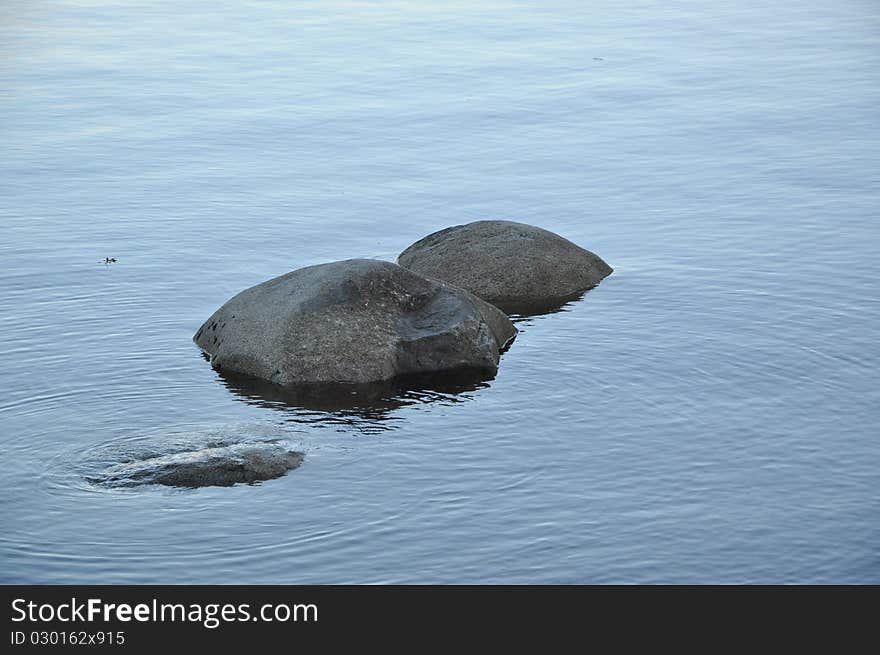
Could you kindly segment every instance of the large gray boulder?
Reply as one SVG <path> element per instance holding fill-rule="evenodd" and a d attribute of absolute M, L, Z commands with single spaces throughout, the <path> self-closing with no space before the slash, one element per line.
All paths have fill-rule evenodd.
<path fill-rule="evenodd" d="M 445 281 L 462 288 L 509 313 L 534 313 L 549 309 L 575 298 L 610 274 L 613 269 L 599 257 L 556 234 L 540 228 L 510 221 L 490 220 L 451 227 L 434 233 L 414 243 L 401 253 L 397 260 L 400 265 L 423 276 Z"/>
<path fill-rule="evenodd" d="M 239 483 L 250 483 L 277 478 L 300 465 L 303 459 L 302 453 L 290 450 L 282 444 L 267 442 L 253 442 L 224 445 L 218 445 L 164 455 L 153 456 L 113 465 L 102 472 L 89 478 L 91 482 L 109 487 L 130 487 L 144 485 L 161 485 L 181 487 L 229 486 Z"/>
<path fill-rule="evenodd" d="M 193 339 L 210 357 L 212 365 L 219 370 L 237 372 L 283 385 L 323 383 L 363 384 L 407 375 L 470 368 L 492 373 L 497 369 L 500 353 L 514 338 L 517 330 L 502 312 L 469 293 L 440 281 L 429 280 L 388 261 L 354 259 L 299 269 L 242 291 L 217 310 L 198 331 Z"/>

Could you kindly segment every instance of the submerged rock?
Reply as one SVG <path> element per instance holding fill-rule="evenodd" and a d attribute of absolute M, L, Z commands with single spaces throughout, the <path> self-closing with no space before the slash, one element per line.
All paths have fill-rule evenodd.
<path fill-rule="evenodd" d="M 250 442 L 210 447 L 135 460 L 111 466 L 98 475 L 90 477 L 90 482 L 110 487 L 127 487 L 152 484 L 181 487 L 228 486 L 238 483 L 250 483 L 277 478 L 300 465 L 304 457 L 302 453 L 290 450 L 281 444 L 268 442 Z"/>
<path fill-rule="evenodd" d="M 401 253 L 397 260 L 400 265 L 421 275 L 444 281 L 467 290 L 508 313 L 535 313 L 547 310 L 575 298 L 610 274 L 614 270 L 599 257 L 556 234 L 540 228 L 510 221 L 490 220 L 451 227 L 434 233 L 414 243 Z"/>
<path fill-rule="evenodd" d="M 495 373 L 501 352 L 514 338 L 517 330 L 502 312 L 465 291 L 436 280 L 430 280 L 387 261 L 353 259 L 299 269 L 242 291 L 217 310 L 198 331 L 193 339 L 210 357 L 211 365 L 220 370 L 241 373 L 283 385 L 324 383 L 361 384 L 414 374 L 470 368 Z"/>

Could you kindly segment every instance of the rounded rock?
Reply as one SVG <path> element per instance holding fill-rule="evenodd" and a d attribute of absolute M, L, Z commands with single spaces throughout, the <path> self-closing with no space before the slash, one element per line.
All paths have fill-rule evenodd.
<path fill-rule="evenodd" d="M 430 280 L 392 263 L 377 260 L 355 259 L 302 268 L 242 291 L 217 310 L 196 333 L 193 340 L 210 356 L 212 366 L 222 371 L 238 372 L 285 386 L 318 383 L 360 384 L 392 379 L 399 376 L 462 369 L 477 369 L 495 373 L 501 352 L 514 338 L 517 330 L 502 312 L 467 292 L 440 281 Z"/>
<path fill-rule="evenodd" d="M 572 300 L 596 285 L 614 270 L 595 254 L 554 233 L 531 225 L 501 220 L 487 220 L 451 227 L 431 234 L 409 246 L 397 259 L 400 265 L 421 275 L 444 281 L 467 290 L 508 313 L 538 313 Z"/>
<path fill-rule="evenodd" d="M 147 458 L 111 466 L 100 475 L 90 478 L 92 482 L 110 487 L 131 487 L 145 485 L 158 485 L 182 487 L 227 486 L 242 483 L 250 484 L 279 477 L 302 464 L 303 453 L 289 450 L 282 445 L 270 443 L 241 443 L 229 445 L 210 447 Z"/>

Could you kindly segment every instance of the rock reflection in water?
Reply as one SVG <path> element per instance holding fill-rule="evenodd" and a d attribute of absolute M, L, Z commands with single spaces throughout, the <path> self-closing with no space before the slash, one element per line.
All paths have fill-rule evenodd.
<path fill-rule="evenodd" d="M 484 370 L 464 369 L 458 371 L 399 377 L 391 380 L 366 384 L 316 384 L 292 386 L 279 386 L 267 381 L 225 371 L 215 371 L 223 384 L 240 401 L 287 412 L 290 420 L 296 422 L 307 422 L 316 426 L 344 428 L 354 428 L 367 433 L 394 429 L 398 410 L 411 405 L 437 402 L 447 404 L 465 402 L 471 398 L 471 393 L 487 387 L 491 378 Z"/>

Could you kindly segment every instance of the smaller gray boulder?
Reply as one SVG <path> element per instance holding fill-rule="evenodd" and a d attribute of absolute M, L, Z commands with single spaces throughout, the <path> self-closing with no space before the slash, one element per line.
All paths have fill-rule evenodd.
<path fill-rule="evenodd" d="M 205 448 L 146 458 L 111 466 L 100 474 L 89 478 L 91 482 L 109 487 L 128 487 L 144 485 L 160 485 L 180 487 L 228 486 L 240 483 L 250 483 L 277 478 L 300 465 L 304 457 L 302 453 L 291 451 L 280 444 L 267 442 L 252 442 Z"/>
<path fill-rule="evenodd" d="M 441 280 L 467 290 L 506 312 L 526 314 L 547 311 L 577 297 L 596 285 L 614 270 L 599 257 L 556 234 L 534 226 L 509 221 L 487 220 L 451 227 L 431 234 L 409 246 L 398 258 L 399 265 L 426 277 Z"/>

